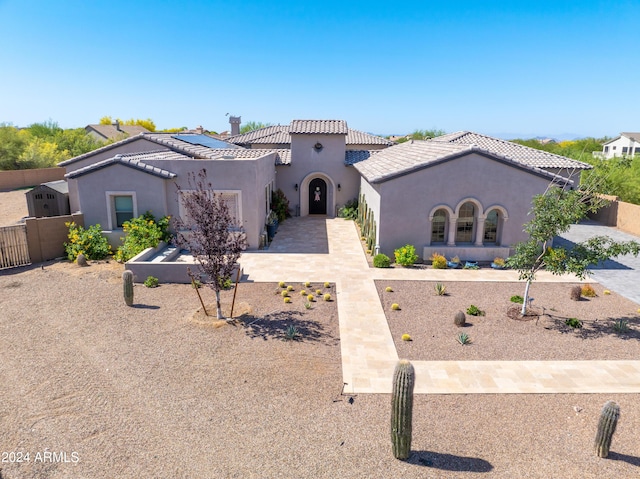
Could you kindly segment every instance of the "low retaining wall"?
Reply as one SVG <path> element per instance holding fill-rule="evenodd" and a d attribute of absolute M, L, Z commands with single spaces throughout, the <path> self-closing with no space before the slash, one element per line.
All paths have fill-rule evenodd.
<path fill-rule="evenodd" d="M 30 187 L 38 185 L 42 183 L 64 179 L 65 168 L 58 167 L 52 168 L 31 169 L 21 170 L 0 171 L 0 191 L 5 190 L 11 190 L 19 188 Z"/>
<path fill-rule="evenodd" d="M 144 282 L 149 275 L 158 278 L 160 283 L 176 283 L 187 284 L 192 281 L 188 273 L 189 268 L 196 273 L 200 270 L 197 261 L 192 257 L 186 257 L 182 256 L 180 261 L 174 261 L 181 253 L 180 247 L 173 249 L 162 241 L 156 248 L 148 248 L 143 251 L 125 263 L 125 269 L 132 271 L 134 275 L 134 281 L 138 283 Z M 239 265 L 234 270 L 232 274 L 232 280 L 235 280 L 238 270 Z M 166 252 L 162 258 L 156 258 L 162 252 Z"/>
<path fill-rule="evenodd" d="M 505 259 L 510 256 L 511 252 L 510 247 L 496 246 L 425 246 L 423 249 L 423 261 L 428 262 L 433 254 L 436 253 L 443 255 L 448 261 L 453 257 L 458 256 L 462 263 L 466 261 L 481 262 L 492 262 L 497 256 Z"/>

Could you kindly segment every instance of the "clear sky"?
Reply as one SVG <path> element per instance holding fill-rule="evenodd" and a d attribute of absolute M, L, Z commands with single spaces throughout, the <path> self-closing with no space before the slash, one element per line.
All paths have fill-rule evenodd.
<path fill-rule="evenodd" d="M 64 128 L 82 127 L 106 115 L 123 118 L 153 118 L 158 128 L 203 126 L 218 132 L 229 128 L 225 114 L 241 115 L 243 120 L 287 124 L 293 119 L 345 119 L 352 128 L 379 134 L 407 133 L 417 129 L 469 130 L 502 137 L 549 135 L 562 138 L 584 136 L 614 136 L 623 131 L 640 131 L 638 92 L 640 80 L 640 1 L 487 0 L 469 1 L 291 1 L 277 0 L 189 1 L 131 1 L 0 0 L 0 121 L 22 126 L 51 119 Z"/>

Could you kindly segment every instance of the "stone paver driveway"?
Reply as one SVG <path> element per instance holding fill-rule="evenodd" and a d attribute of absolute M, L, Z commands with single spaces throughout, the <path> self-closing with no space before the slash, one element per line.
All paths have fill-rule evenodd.
<path fill-rule="evenodd" d="M 282 224 L 269 250 L 242 254 L 241 262 L 247 280 L 262 282 L 286 281 L 291 282 L 334 282 L 336 286 L 340 331 L 342 363 L 345 393 L 390 393 L 392 373 L 398 357 L 374 283 L 376 279 L 442 280 L 459 281 L 461 271 L 433 270 L 372 269 L 368 267 L 354 223 L 340 219 L 327 219 L 320 217 L 291 218 Z M 416 393 L 447 394 L 492 393 L 587 393 L 640 392 L 640 361 L 415 361 L 416 375 Z M 517 273 L 513 271 L 494 271 L 464 271 L 464 281 L 517 281 Z M 538 281 L 575 282 L 575 277 L 559 277 L 543 273 L 538 276 Z"/>

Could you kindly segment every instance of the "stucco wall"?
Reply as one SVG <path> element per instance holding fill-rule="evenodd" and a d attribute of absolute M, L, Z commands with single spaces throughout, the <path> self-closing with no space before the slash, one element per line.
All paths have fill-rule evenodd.
<path fill-rule="evenodd" d="M 382 252 L 391 256 L 394 249 L 408 243 L 414 245 L 417 251 L 422 251 L 424 246 L 430 246 L 431 226 L 429 216 L 437 207 L 445 207 L 455 213 L 464 201 L 471 200 L 477 203 L 482 214 L 495 207 L 500 207 L 507 212 L 508 219 L 502 222 L 500 244 L 505 247 L 526 238 L 521 226 L 527 221 L 533 195 L 544 192 L 549 183 L 549 179 L 537 176 L 504 163 L 474 153 L 469 155 L 384 182 L 377 186 L 381 196 L 381 211 L 379 220 L 379 240 Z"/>
<path fill-rule="evenodd" d="M 77 225 L 84 226 L 83 214 L 75 214 L 62 216 L 43 218 L 27 218 L 25 222 L 27 233 L 27 240 L 30 258 L 32 263 L 36 263 L 61 257 L 66 256 L 64 247 L 64 243 L 68 241 L 68 236 L 69 228 L 64 224 L 67 222 L 75 222 Z"/>
<path fill-rule="evenodd" d="M 120 164 L 112 166 L 84 175 L 77 180 L 80 203 L 80 210 L 84 215 L 84 220 L 86 225 L 100 224 L 113 247 L 120 243 L 119 239 L 123 234 L 122 229 L 115 228 L 115 218 L 112 217 L 110 222 L 110 203 L 107 197 L 107 193 L 127 195 L 135 191 L 134 208 L 134 215 L 139 215 L 149 210 L 158 218 L 167 214 L 165 186 L 166 180 Z"/>
<path fill-rule="evenodd" d="M 81 168 L 113 157 L 118 154 L 132 153 L 163 150 L 167 150 L 167 148 L 142 138 L 136 140 L 93 154 L 88 157 L 65 166 L 65 173 L 69 173 Z M 73 213 L 81 210 L 80 200 L 78 196 L 78 191 L 77 180 L 73 179 L 68 179 L 70 211 Z"/>
<path fill-rule="evenodd" d="M 146 162 L 152 165 L 164 168 L 177 174 L 177 178 L 166 182 L 167 214 L 174 216 L 179 215 L 179 208 L 176 184 L 186 190 L 190 189 L 188 183 L 188 175 L 191 171 L 197 174 L 204 167 L 207 171 L 207 177 L 214 190 L 240 191 L 242 225 L 246 233 L 250 249 L 257 249 L 259 245 L 259 237 L 264 227 L 266 217 L 265 208 L 264 187 L 270 182 L 275 180 L 275 157 L 273 153 L 257 159 L 201 160 L 177 160 L 165 161 L 159 160 Z"/>
<path fill-rule="evenodd" d="M 380 195 L 375 186 L 369 183 L 363 178 L 361 176 L 360 188 L 360 192 L 364 197 L 368 209 L 372 211 L 374 219 L 376 223 L 376 243 L 379 244 L 380 222 Z"/>
<path fill-rule="evenodd" d="M 309 135 L 293 134 L 291 148 L 292 162 L 290 166 L 277 166 L 276 188 L 280 188 L 290 201 L 290 206 L 295 213 L 297 205 L 302 216 L 307 215 L 309 210 L 309 182 L 315 178 L 321 178 L 327 182 L 327 216 L 332 217 L 336 214 L 336 208 L 357 197 L 359 186 L 359 176 L 353 167 L 348 167 L 344 164 L 345 152 L 345 135 Z M 316 151 L 314 145 L 319 142 L 323 147 L 321 151 Z M 294 190 L 297 183 L 298 191 Z"/>
<path fill-rule="evenodd" d="M 60 180 L 64 179 L 65 169 L 58 167 L 53 168 L 47 168 L 5 171 L 0 171 L 0 190 L 9 190 L 26 187 L 35 186 L 47 182 Z"/>

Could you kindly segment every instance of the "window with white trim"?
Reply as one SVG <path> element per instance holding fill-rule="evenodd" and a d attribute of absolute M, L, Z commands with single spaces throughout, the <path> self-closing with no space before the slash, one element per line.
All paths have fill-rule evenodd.
<path fill-rule="evenodd" d="M 444 209 L 438 209 L 433 216 L 432 223 L 431 240 L 431 244 L 445 243 L 446 238 L 447 216 L 447 211 Z"/>
<path fill-rule="evenodd" d="M 493 245 L 497 244 L 498 234 L 499 212 L 495 208 L 488 213 L 484 224 L 484 228 L 483 243 Z"/>
<path fill-rule="evenodd" d="M 476 209 L 474 204 L 471 202 L 465 202 L 460 208 L 458 216 L 456 232 L 456 244 L 463 243 L 469 243 L 473 242 L 475 225 L 475 213 Z"/>
<path fill-rule="evenodd" d="M 121 228 L 125 222 L 130 221 L 134 216 L 133 201 L 133 197 L 130 195 L 125 195 L 121 196 L 113 196 L 114 203 L 115 221 L 116 228 Z"/>
<path fill-rule="evenodd" d="M 242 219 L 241 191 L 237 190 L 215 190 L 208 193 L 219 195 L 228 208 L 230 215 L 233 219 L 232 221 L 239 227 L 243 226 Z M 181 190 L 181 197 L 179 203 L 179 215 L 185 224 L 189 224 L 189 218 L 184 203 L 185 197 L 195 192 L 192 190 Z"/>
<path fill-rule="evenodd" d="M 123 227 L 124 222 L 129 221 L 138 215 L 136 200 L 136 193 L 132 191 L 106 191 L 108 225 L 110 230 L 119 229 Z"/>

